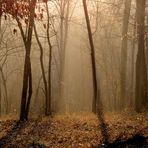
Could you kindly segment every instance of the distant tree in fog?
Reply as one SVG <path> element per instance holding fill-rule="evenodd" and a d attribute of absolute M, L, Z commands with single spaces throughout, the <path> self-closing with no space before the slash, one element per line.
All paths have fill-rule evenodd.
<path fill-rule="evenodd" d="M 1 109 L 2 103 L 2 97 L 4 97 L 4 98 L 6 113 L 8 113 L 8 97 L 7 88 L 5 76 L 3 70 L 3 68 L 5 64 L 7 57 L 7 53 L 6 55 L 2 55 L 0 58 L 0 64 L 1 62 L 0 67 L 0 113 L 1 115 L 1 111 L 2 107 Z M 0 12 L 0 49 L 2 53 L 2 45 L 3 35 L 4 31 L 2 34 L 2 12 Z M 2 90 L 2 86 L 4 86 L 4 90 L 5 94 L 3 96 Z M 0 5 L 0 10 L 1 8 L 1 3 Z M 8 50 L 7 48 L 6 50 Z"/>
<path fill-rule="evenodd" d="M 131 4 L 131 0 L 126 0 L 124 5 L 125 5 L 124 11 L 122 31 L 122 38 L 121 53 L 121 65 L 120 80 L 121 85 L 120 88 L 120 107 L 121 111 L 125 106 L 126 98 L 127 97 L 126 94 L 126 81 L 127 65 L 127 55 L 128 39 L 128 27 L 130 14 Z"/>
<path fill-rule="evenodd" d="M 61 102 L 63 105 L 64 101 L 65 100 L 63 100 L 65 96 L 64 91 L 65 87 L 64 83 L 65 79 L 65 57 L 67 42 L 68 32 L 68 28 L 71 15 L 70 12 L 70 8 L 71 0 L 66 0 L 58 1 L 56 0 L 55 6 L 56 5 L 58 6 L 56 7 L 58 12 L 59 12 L 58 14 L 60 18 L 59 21 L 59 46 L 60 54 L 59 52 L 60 56 L 60 98 L 62 99 Z M 65 103 L 64 106 L 66 105 Z"/>

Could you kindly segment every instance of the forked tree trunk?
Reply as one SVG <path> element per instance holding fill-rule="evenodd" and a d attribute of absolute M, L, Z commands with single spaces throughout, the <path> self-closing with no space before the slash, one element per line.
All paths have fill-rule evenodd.
<path fill-rule="evenodd" d="M 30 55 L 31 49 L 32 39 L 32 35 L 34 23 L 35 9 L 36 0 L 31 0 L 29 3 L 29 8 L 30 14 L 29 18 L 28 31 L 26 37 L 24 32 L 25 31 L 23 31 L 21 23 L 20 23 L 18 18 L 16 19 L 18 23 L 19 28 L 24 42 L 26 52 L 25 56 L 24 71 L 23 82 L 22 95 L 21 104 L 20 117 L 20 121 L 23 121 L 28 119 L 28 115 L 29 111 L 30 103 L 32 95 L 32 80 L 31 63 Z"/>

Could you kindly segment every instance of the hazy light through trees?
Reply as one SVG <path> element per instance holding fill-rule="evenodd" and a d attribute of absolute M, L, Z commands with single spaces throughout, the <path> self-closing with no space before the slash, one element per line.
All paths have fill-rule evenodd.
<path fill-rule="evenodd" d="M 54 1 L 36 1 L 34 21 L 38 38 L 40 42 L 41 46 L 39 46 L 35 36 L 34 29 L 32 34 L 31 51 L 30 56 L 31 60 L 32 78 L 32 85 L 31 114 L 44 114 L 47 102 L 46 97 L 46 89 L 48 94 L 51 90 L 51 112 L 91 112 L 92 108 L 93 92 L 93 81 L 91 59 L 91 49 L 89 43 L 82 0 L 68 0 L 58 1 Z M 87 1 L 88 13 L 94 43 L 97 81 L 100 97 L 103 103 L 104 109 L 108 111 L 119 111 L 123 105 L 123 109 L 128 108 L 135 108 L 135 94 L 136 76 L 135 65 L 138 46 L 137 36 L 134 25 L 136 21 L 135 17 L 136 9 L 136 2 L 131 0 L 131 7 L 127 8 L 125 2 L 120 0 L 96 0 Z M 1 62 L 0 66 L 1 76 L 1 110 L 2 114 L 19 112 L 20 106 L 19 107 L 21 94 L 24 64 L 24 60 L 25 48 L 20 30 L 19 23 L 22 27 L 25 37 L 28 32 L 29 19 L 30 15 L 27 11 L 29 11 L 27 2 L 21 2 L 19 1 L 14 5 L 3 0 L 4 5 L 1 4 L 2 8 L 1 17 L 1 23 L 0 27 L 1 33 L 1 38 L 0 42 L 1 50 Z M 43 72 L 41 69 L 40 57 L 41 59 L 40 47 L 42 47 L 42 64 Z M 126 44 L 127 52 L 125 55 L 120 52 L 124 49 L 125 44 Z M 51 76 L 49 73 L 49 62 L 51 58 Z M 126 20 L 126 9 L 130 10 L 128 18 Z M 17 15 L 13 10 L 13 6 L 19 12 Z M 7 10 L 11 5 L 13 5 L 12 10 Z M 19 4 L 23 5 L 18 10 Z M 48 3 L 48 8 L 46 9 L 46 2 Z M 123 40 L 126 35 L 126 43 Z M 124 69 L 122 75 L 120 69 Z M 51 57 L 48 56 L 51 51 Z M 47 9 L 49 12 L 49 16 L 48 16 Z M 127 29 L 124 31 L 124 26 Z M 123 93 L 121 98 L 121 92 Z M 147 14 L 147 9 L 145 11 Z M 49 50 L 51 45 L 51 50 Z"/>

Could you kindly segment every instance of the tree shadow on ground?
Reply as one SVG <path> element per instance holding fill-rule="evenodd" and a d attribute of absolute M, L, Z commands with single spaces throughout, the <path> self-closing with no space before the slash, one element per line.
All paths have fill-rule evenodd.
<path fill-rule="evenodd" d="M 99 122 L 99 130 L 101 130 L 102 140 L 102 144 L 97 147 L 100 148 L 148 148 L 148 137 L 145 137 L 139 134 L 137 134 L 130 138 L 126 140 L 118 139 L 116 139 L 113 143 L 109 143 L 109 135 L 106 122 L 105 121 L 103 109 L 103 106 L 101 102 L 100 103 L 99 107 L 98 105 L 98 110 L 97 115 Z"/>
<path fill-rule="evenodd" d="M 16 137 L 19 131 L 20 131 L 25 127 L 26 123 L 27 122 L 23 122 L 17 121 L 13 127 L 9 130 L 5 136 L 0 139 L 0 148 L 7 147 L 5 146 L 9 143 L 11 143 L 11 141 L 12 141 L 14 137 Z"/>
<path fill-rule="evenodd" d="M 118 139 L 112 143 L 109 144 L 105 147 L 103 148 L 148 148 L 148 141 L 147 143 L 148 137 L 147 138 L 138 134 L 134 136 L 128 139 L 129 140 L 124 140 L 124 141 L 120 139 Z"/>
<path fill-rule="evenodd" d="M 105 123 L 103 108 L 102 102 L 100 101 L 97 112 L 97 116 L 99 121 L 99 130 L 101 130 L 102 140 L 102 141 L 104 145 L 108 145 L 109 141 L 109 136 L 106 121 Z"/>

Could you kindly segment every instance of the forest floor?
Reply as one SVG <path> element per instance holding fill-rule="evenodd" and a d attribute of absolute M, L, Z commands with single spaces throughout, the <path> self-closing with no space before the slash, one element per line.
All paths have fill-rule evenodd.
<path fill-rule="evenodd" d="M 43 117 L 36 119 L 31 119 L 28 121 L 17 125 L 17 120 L 11 119 L 7 117 L 0 119 L 0 148 L 23 148 L 30 147 L 42 148 L 46 147 L 53 148 L 84 148 L 99 147 L 100 144 L 103 143 L 103 140 L 98 119 L 94 114 L 88 114 L 84 113 L 80 115 L 57 115 L 51 118 Z M 117 140 L 125 140 L 130 138 L 135 135 L 139 135 L 144 136 L 148 141 L 148 114 L 127 114 L 129 113 L 118 114 L 108 113 L 104 117 L 106 123 L 108 138 L 109 136 L 108 142 L 111 143 Z"/>

